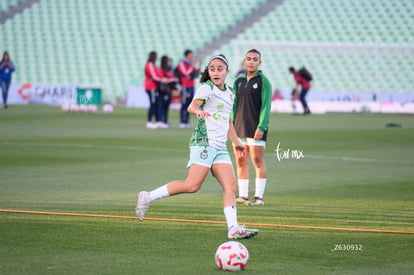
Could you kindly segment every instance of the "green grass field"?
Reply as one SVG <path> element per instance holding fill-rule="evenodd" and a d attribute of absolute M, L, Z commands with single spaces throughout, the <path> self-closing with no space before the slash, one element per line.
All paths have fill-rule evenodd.
<path fill-rule="evenodd" d="M 239 222 L 244 223 L 414 232 L 414 117 L 405 115 L 343 114 L 313 115 L 304 117 L 285 114 L 272 114 L 266 153 L 268 180 L 264 207 L 238 206 Z M 146 110 L 118 108 L 111 115 L 77 114 L 61 114 L 59 107 L 31 106 L 12 106 L 6 110 L 0 110 L 0 209 L 6 209 L 108 215 L 135 217 L 136 192 L 155 188 L 171 180 L 185 178 L 190 129 L 177 129 L 149 130 L 145 128 Z M 227 240 L 227 227 L 223 224 L 212 224 L 155 220 L 138 221 L 134 219 L 52 215 L 0 212 L 0 274 L 221 274 L 213 261 L 216 247 Z M 243 274 L 412 274 L 414 269 L 414 234 L 262 226 L 258 226 L 260 234 L 252 239 L 240 241 L 250 250 L 250 261 Z M 220 186 L 210 175 L 199 192 L 167 198 L 152 204 L 146 216 L 150 218 L 161 218 L 224 221 Z M 400 123 L 402 128 L 386 128 L 386 123 Z M 291 158 L 294 150 L 304 153 L 302 158 Z M 177 126 L 178 113 L 172 112 L 171 121 Z M 276 151 L 279 143 L 280 154 L 290 157 L 279 160 Z M 251 195 L 255 188 L 251 182 Z"/>

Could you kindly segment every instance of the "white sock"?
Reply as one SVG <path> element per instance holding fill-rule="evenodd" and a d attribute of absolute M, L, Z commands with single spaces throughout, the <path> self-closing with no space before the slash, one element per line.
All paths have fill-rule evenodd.
<path fill-rule="evenodd" d="M 150 192 L 150 198 L 151 202 L 162 198 L 170 196 L 169 192 L 168 194 L 167 184 L 164 185 Z"/>
<path fill-rule="evenodd" d="M 259 198 L 263 199 L 263 197 L 266 185 L 267 178 L 256 178 L 255 181 L 255 197 L 259 197 Z"/>
<path fill-rule="evenodd" d="M 248 198 L 249 186 L 249 179 L 238 179 L 239 194 L 239 198 L 240 197 Z"/>
<path fill-rule="evenodd" d="M 229 230 L 232 226 L 234 226 L 238 225 L 237 218 L 237 210 L 235 206 L 227 206 L 229 207 L 224 207 L 224 213 Z"/>

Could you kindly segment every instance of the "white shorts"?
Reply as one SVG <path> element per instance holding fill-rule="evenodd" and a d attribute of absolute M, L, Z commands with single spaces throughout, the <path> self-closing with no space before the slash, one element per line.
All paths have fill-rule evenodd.
<path fill-rule="evenodd" d="M 242 142 L 249 146 L 260 146 L 265 147 L 266 145 L 266 141 L 262 140 L 256 140 L 252 138 L 239 138 Z M 233 145 L 234 147 L 234 144 Z"/>

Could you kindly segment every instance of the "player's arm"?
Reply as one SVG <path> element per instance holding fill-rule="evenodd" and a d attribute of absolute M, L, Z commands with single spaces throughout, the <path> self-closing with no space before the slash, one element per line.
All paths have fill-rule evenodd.
<path fill-rule="evenodd" d="M 200 99 L 194 99 L 190 104 L 188 108 L 187 107 L 187 112 L 196 116 L 199 118 L 205 119 L 206 118 L 210 116 L 210 113 L 200 109 L 200 107 L 204 104 L 204 100 Z"/>
<path fill-rule="evenodd" d="M 239 157 L 245 156 L 246 154 L 246 147 L 244 143 L 240 141 L 240 140 L 236 132 L 231 119 L 230 118 L 229 123 L 228 138 L 231 140 L 238 153 Z"/>
<path fill-rule="evenodd" d="M 234 122 L 236 116 L 237 110 L 237 79 L 236 79 L 233 85 L 233 88 L 232 88 L 234 96 L 234 100 L 231 114 L 231 121 Z"/>
<path fill-rule="evenodd" d="M 259 124 L 258 124 L 255 136 L 254 138 L 257 139 L 261 139 L 263 135 L 263 134 L 268 128 L 269 119 L 271 107 L 271 103 L 272 89 L 270 82 L 266 79 L 262 78 L 263 80 L 261 96 L 262 102 L 262 106 L 260 112 Z M 260 137 L 260 133 L 261 131 L 261 135 Z"/>

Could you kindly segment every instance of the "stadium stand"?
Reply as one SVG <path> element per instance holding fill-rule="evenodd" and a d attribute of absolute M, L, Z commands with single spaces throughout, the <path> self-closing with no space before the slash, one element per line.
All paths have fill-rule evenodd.
<path fill-rule="evenodd" d="M 0 47 L 10 52 L 18 69 L 14 77 L 14 83 L 52 83 L 102 86 L 105 101 L 124 96 L 128 85 L 142 85 L 144 64 L 149 51 L 156 50 L 160 55 L 167 54 L 177 63 L 186 47 L 200 51 L 211 41 L 219 41 L 229 28 L 237 24 L 247 24 L 242 20 L 252 20 L 250 15 L 257 12 L 256 8 L 271 1 L 267 0 L 241 0 L 237 1 L 203 0 L 198 1 L 184 0 L 175 1 L 163 0 L 103 0 L 95 1 L 73 0 L 40 0 L 29 8 L 17 14 L 0 25 L 2 37 Z M 250 41 L 311 44 L 316 43 L 338 43 L 354 45 L 381 45 L 385 48 L 366 48 L 366 53 L 344 51 L 328 54 L 310 50 L 302 53 L 279 51 L 271 46 L 262 48 L 264 62 L 262 67 L 274 86 L 286 91 L 292 88 L 292 80 L 286 69 L 292 65 L 297 66 L 306 65 L 315 76 L 313 89 L 322 92 L 336 91 L 385 92 L 414 93 L 414 57 L 388 53 L 397 52 L 400 46 L 414 46 L 414 0 L 349 0 L 345 1 L 319 0 L 286 0 L 267 13 L 258 17 L 226 44 L 203 54 L 223 53 L 233 60 L 236 69 L 240 61 L 238 56 L 234 56 L 234 48 L 238 41 Z M 22 3 L 18 0 L 1 1 L 2 13 Z M 240 47 L 241 52 L 247 47 Z"/>
<path fill-rule="evenodd" d="M 301 53 L 288 53 L 267 47 L 263 50 L 264 58 L 263 68 L 271 78 L 273 86 L 278 87 L 282 90 L 289 91 L 293 85 L 286 69 L 292 65 L 297 67 L 305 65 L 312 71 L 315 77 L 312 89 L 322 92 L 334 91 L 339 92 L 349 91 L 367 93 L 410 93 L 414 92 L 414 38 L 413 15 L 414 0 L 392 1 L 359 0 L 343 1 L 317 0 L 319 1 L 294 0 L 286 1 L 279 7 L 267 15 L 245 32 L 240 34 L 235 41 L 271 41 L 299 43 L 310 49 Z M 327 47 L 324 54 L 320 50 L 313 52 L 311 47 L 314 43 L 336 44 L 349 45 L 349 49 L 335 51 Z M 227 45 L 216 51 L 233 55 L 233 45 Z M 365 46 L 365 50 L 349 51 L 355 46 Z M 405 46 L 412 47 L 407 50 L 409 56 L 400 53 Z"/>
<path fill-rule="evenodd" d="M 18 4 L 19 0 L 2 0 L 4 1 L 0 1 L 0 12 L 8 11 L 10 8 Z"/>

